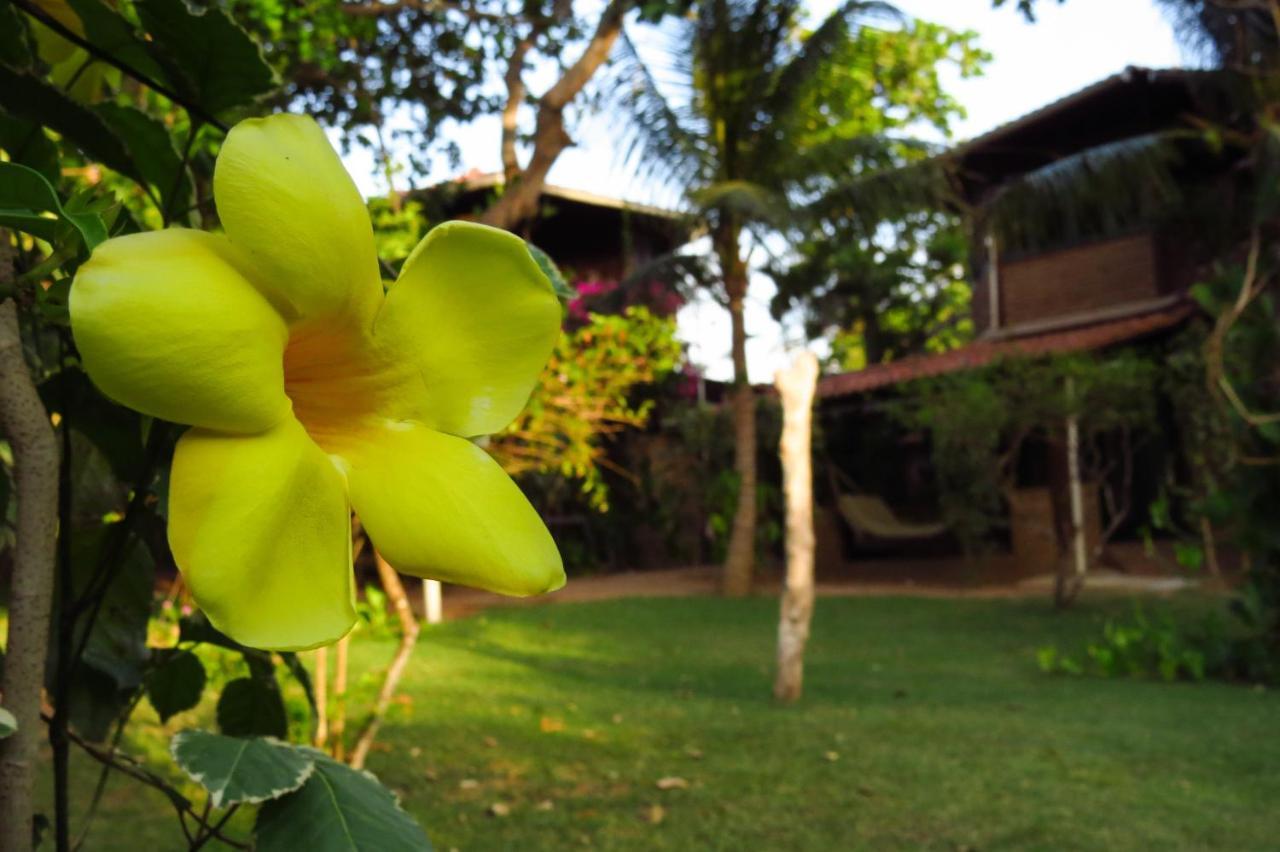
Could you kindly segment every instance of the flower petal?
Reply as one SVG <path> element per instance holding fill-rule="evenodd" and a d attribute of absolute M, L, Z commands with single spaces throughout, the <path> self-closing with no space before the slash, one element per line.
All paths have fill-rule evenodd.
<path fill-rule="evenodd" d="M 564 585 L 564 574 L 558 550 L 546 527 L 517 486 L 489 455 L 469 441 L 415 424 L 389 424 L 378 433 L 368 434 L 341 454 L 350 465 L 348 480 L 352 505 L 374 544 L 391 565 L 403 573 L 483 588 L 509 595 L 528 595 L 552 591 Z"/>
<path fill-rule="evenodd" d="M 169 541 L 177 563 L 198 604 L 216 627 L 245 645 L 264 649 L 301 650 L 337 641 L 355 622 L 349 510 L 343 478 L 329 458 L 313 443 L 292 416 L 261 436 L 235 436 L 198 429 L 189 430 L 178 442 L 171 475 Z"/>
<path fill-rule="evenodd" d="M 427 411 L 421 415 L 430 426 L 463 437 L 494 433 L 508 425 L 525 405 L 559 333 L 562 312 L 550 282 L 538 267 L 521 239 L 507 232 L 472 223 L 451 221 L 432 230 L 408 258 L 375 323 L 375 338 L 392 356 L 415 362 L 425 382 Z"/>
<path fill-rule="evenodd" d="M 288 331 L 281 317 L 244 276 L 242 262 L 226 238 L 193 230 L 173 229 L 114 238 L 100 245 L 77 274 L 69 295 L 73 335 L 86 371 L 103 392 L 127 406 L 167 420 L 231 432 L 259 432 L 281 421 L 289 413 L 289 402 L 284 392 L 282 359 Z"/>
<path fill-rule="evenodd" d="M 280 114 L 240 122 L 228 134 L 215 165 L 214 188 L 217 210 L 231 241 L 244 252 L 258 274 L 256 282 L 291 321 L 353 313 L 363 319 L 371 318 L 383 293 L 370 220 L 361 195 L 319 126 L 309 117 Z"/>

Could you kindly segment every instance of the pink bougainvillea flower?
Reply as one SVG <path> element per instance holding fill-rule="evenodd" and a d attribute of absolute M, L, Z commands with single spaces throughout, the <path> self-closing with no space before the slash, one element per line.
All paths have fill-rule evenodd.
<path fill-rule="evenodd" d="M 170 482 L 170 545 L 190 590 L 216 627 L 248 646 L 303 650 L 344 636 L 355 621 L 350 525 L 352 508 L 384 557 L 401 572 L 523 596 L 554 590 L 565 582 L 559 554 L 544 524 L 513 482 L 471 438 L 503 429 L 524 406 L 559 332 L 560 309 L 551 285 L 517 236 L 479 225 L 455 221 L 434 228 L 409 256 L 397 281 L 384 294 L 367 209 L 320 128 L 309 118 L 281 115 L 244 121 L 230 131 L 215 166 L 214 192 L 225 235 L 176 228 L 121 237 L 100 245 L 75 278 L 70 299 L 73 333 L 87 373 L 107 395 L 146 414 L 192 426 L 178 442 Z"/>

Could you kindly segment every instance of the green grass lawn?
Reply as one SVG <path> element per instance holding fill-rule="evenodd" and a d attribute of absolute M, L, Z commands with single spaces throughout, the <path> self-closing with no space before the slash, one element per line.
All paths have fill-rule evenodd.
<path fill-rule="evenodd" d="M 427 629 L 369 768 L 400 794 L 441 850 L 639 850 L 1054 849 L 1274 849 L 1280 841 L 1280 694 L 1236 686 L 1048 677 L 1036 670 L 1034 649 L 1052 641 L 1074 650 L 1096 634 L 1105 615 L 1127 612 L 1124 601 L 1085 601 L 1074 611 L 1057 616 L 1045 602 L 850 598 L 819 601 L 806 674 L 806 695 L 797 707 L 778 707 L 770 697 L 776 601 L 701 599 L 634 600 L 507 609 Z M 115 779 L 88 850 L 181 849 L 162 799 Z M 391 654 L 392 642 L 367 639 L 353 644 L 353 669 L 372 681 Z M 77 794 L 86 795 L 91 773 L 81 757 Z M 660 791 L 662 778 L 682 778 L 688 785 Z M 496 802 L 506 816 L 487 813 Z"/>

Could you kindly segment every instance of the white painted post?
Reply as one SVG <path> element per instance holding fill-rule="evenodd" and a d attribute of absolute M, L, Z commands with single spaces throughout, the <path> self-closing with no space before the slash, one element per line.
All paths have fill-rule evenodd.
<path fill-rule="evenodd" d="M 1080 442 L 1078 417 L 1073 414 L 1067 420 L 1067 437 L 1068 467 L 1073 555 L 1076 578 L 1082 578 L 1087 571 L 1087 548 L 1083 496 L 1080 469 Z M 1067 378 L 1067 396 L 1074 406 L 1075 391 L 1073 379 Z"/>
<path fill-rule="evenodd" d="M 441 622 L 443 617 L 442 606 L 442 586 L 440 581 L 428 579 L 423 581 L 424 589 L 424 605 L 427 624 L 436 624 Z"/>

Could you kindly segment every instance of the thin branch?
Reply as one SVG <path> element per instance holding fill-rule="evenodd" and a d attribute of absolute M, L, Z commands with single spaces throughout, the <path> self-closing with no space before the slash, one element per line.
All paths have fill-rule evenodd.
<path fill-rule="evenodd" d="M 395 570 L 375 551 L 375 558 L 380 581 L 394 606 L 401 626 L 401 640 L 387 672 L 370 716 L 359 734 L 349 762 L 356 769 L 362 768 L 390 704 L 392 698 L 411 656 L 420 631 L 416 617 L 409 604 L 406 592 Z"/>
<path fill-rule="evenodd" d="M 367 3 L 347 3 L 340 6 L 344 14 L 354 17 L 378 17 L 395 14 L 402 11 L 438 12 L 443 13 L 451 12 L 460 14 L 473 21 L 485 21 L 495 23 L 509 24 L 512 20 L 511 16 L 486 12 L 442 0 L 391 0 L 391 2 L 378 2 Z"/>
<path fill-rule="evenodd" d="M 176 170 L 173 182 L 168 196 L 164 198 L 161 212 L 164 227 L 168 227 L 172 220 L 170 212 L 172 202 L 182 184 L 182 177 L 188 166 L 196 137 L 200 128 L 200 122 L 194 119 L 191 123 L 180 163 Z"/>
<path fill-rule="evenodd" d="M 229 130 L 228 126 L 201 107 L 189 101 L 164 84 L 160 83 L 132 66 L 98 47 L 86 38 L 76 33 L 30 0 L 11 0 L 12 4 L 40 22 L 68 41 L 83 49 L 96 58 L 113 67 L 186 109 L 191 116 L 220 129 L 225 135 Z"/>
<path fill-rule="evenodd" d="M 186 818 L 191 818 L 202 831 L 230 846 L 239 849 L 249 849 L 250 845 L 225 836 L 220 829 L 225 818 L 216 825 L 211 825 L 200 817 L 193 809 L 190 802 L 174 787 L 157 774 L 129 756 L 114 750 L 106 751 L 89 742 L 73 731 L 68 731 L 68 738 L 93 759 L 163 793 L 173 806 L 183 821 L 183 830 L 187 835 L 189 843 L 194 843 L 185 823 Z M 46 721 L 51 721 L 51 717 L 43 716 Z"/>
<path fill-rule="evenodd" d="M 535 34 L 531 32 L 519 40 L 513 50 L 504 79 L 508 95 L 502 114 L 501 156 L 503 165 L 504 180 L 509 183 L 519 177 L 520 169 L 516 148 L 519 110 L 527 93 L 527 88 L 523 77 L 525 58 L 534 45 Z"/>
<path fill-rule="evenodd" d="M 85 842 L 99 805 L 105 791 L 111 767 L 104 765 L 101 769 L 88 807 L 83 818 L 79 835 L 73 847 L 74 850 L 79 850 Z M 112 751 L 118 749 L 129 720 L 144 694 L 144 690 L 137 690 L 118 720 L 116 730 L 108 747 Z"/>
<path fill-rule="evenodd" d="M 239 808 L 239 803 L 235 803 L 230 806 L 216 823 L 209 827 L 208 831 L 198 837 L 191 843 L 189 852 L 196 852 L 200 849 L 210 840 L 216 836 L 221 838 L 221 830 Z"/>

